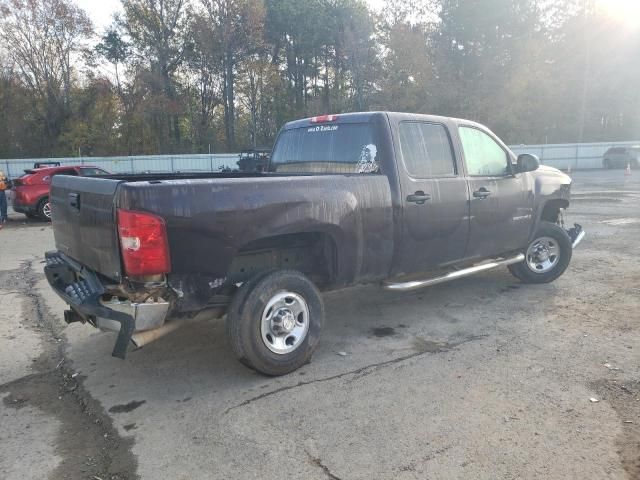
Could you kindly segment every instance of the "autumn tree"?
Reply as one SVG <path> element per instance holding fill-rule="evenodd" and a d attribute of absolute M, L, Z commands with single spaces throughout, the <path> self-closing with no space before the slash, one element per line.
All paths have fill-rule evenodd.
<path fill-rule="evenodd" d="M 181 103 L 177 74 L 191 50 L 188 32 L 191 15 L 190 5 L 184 0 L 122 0 L 124 15 L 122 23 L 124 30 L 131 40 L 131 44 L 138 65 L 137 73 L 143 77 L 148 86 L 148 97 L 146 102 L 147 112 L 151 120 L 159 152 L 177 151 L 181 144 L 180 118 L 184 114 Z"/>
<path fill-rule="evenodd" d="M 487 124 L 509 143 L 630 140 L 640 130 L 640 68 L 633 61 L 640 53 L 640 31 L 635 22 L 611 17 L 603 2 L 589 0 L 387 0 L 380 10 L 372 10 L 369 0 L 122 0 L 123 12 L 99 39 L 94 37 L 88 17 L 70 0 L 0 0 L 0 156 L 41 156 L 85 154 L 135 154 L 236 151 L 246 147 L 271 145 L 279 128 L 289 120 L 313 115 L 377 109 L 410 111 L 468 118 Z"/>
<path fill-rule="evenodd" d="M 225 135 L 228 148 L 234 149 L 236 145 L 236 134 L 235 130 L 236 116 L 236 77 L 238 69 L 242 67 L 243 62 L 263 48 L 264 6 L 261 0 L 200 0 L 204 11 L 203 15 L 210 25 L 209 35 L 201 37 L 202 41 L 209 42 L 216 47 L 217 52 L 212 59 L 214 63 L 213 68 L 219 67 L 223 85 L 223 97 Z"/>
<path fill-rule="evenodd" d="M 93 32 L 91 22 L 85 13 L 69 0 L 8 0 L 0 5 L 0 38 L 8 61 L 15 66 L 16 77 L 29 92 L 32 103 L 32 111 L 41 129 L 44 142 L 41 153 L 46 155 L 56 150 L 58 138 L 62 131 L 65 123 L 71 116 L 71 95 L 77 72 L 77 64 L 80 60 L 82 51 Z"/>

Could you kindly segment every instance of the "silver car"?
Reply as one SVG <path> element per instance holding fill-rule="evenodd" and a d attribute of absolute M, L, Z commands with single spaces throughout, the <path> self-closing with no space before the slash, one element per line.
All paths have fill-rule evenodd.
<path fill-rule="evenodd" d="M 626 168 L 628 164 L 633 168 L 637 168 L 640 164 L 640 146 L 632 146 L 630 147 L 614 147 L 607 150 L 603 156 L 603 168 L 607 169 L 618 168 Z"/>

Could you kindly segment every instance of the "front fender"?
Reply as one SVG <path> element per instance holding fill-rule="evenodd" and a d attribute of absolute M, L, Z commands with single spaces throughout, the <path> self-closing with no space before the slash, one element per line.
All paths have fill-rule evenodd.
<path fill-rule="evenodd" d="M 545 166 L 540 166 L 539 169 L 531 173 L 534 177 L 534 221 L 531 227 L 530 240 L 538 229 L 541 221 L 549 221 L 553 222 L 557 221 L 558 213 L 561 209 L 567 209 L 570 203 L 571 178 L 556 168 Z"/>

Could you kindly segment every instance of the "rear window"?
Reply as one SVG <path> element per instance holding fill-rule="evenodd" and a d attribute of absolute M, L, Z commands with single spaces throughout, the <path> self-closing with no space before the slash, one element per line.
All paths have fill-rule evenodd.
<path fill-rule="evenodd" d="M 98 176 L 107 174 L 107 172 L 103 170 L 96 168 L 86 167 L 87 168 L 83 167 L 81 170 L 83 176 Z"/>
<path fill-rule="evenodd" d="M 378 149 L 374 136 L 373 126 L 369 123 L 337 124 L 327 123 L 282 131 L 275 146 L 270 162 L 269 171 L 283 173 L 379 173 L 379 158 Z"/>
<path fill-rule="evenodd" d="M 72 169 L 67 169 L 63 170 L 55 171 L 53 173 L 49 175 L 45 175 L 42 179 L 44 183 L 50 183 L 52 178 L 57 175 L 78 176 L 78 172 L 76 170 Z"/>

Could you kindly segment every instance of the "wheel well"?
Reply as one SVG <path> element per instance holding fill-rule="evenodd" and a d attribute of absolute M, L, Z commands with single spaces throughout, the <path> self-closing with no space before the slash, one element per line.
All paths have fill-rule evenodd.
<path fill-rule="evenodd" d="M 569 204 L 568 200 L 562 199 L 558 199 L 554 200 L 551 200 L 546 203 L 540 217 L 541 221 L 547 221 L 553 223 L 557 223 L 559 217 L 560 209 L 567 208 Z"/>
<path fill-rule="evenodd" d="M 322 232 L 304 232 L 306 233 L 288 234 L 268 237 L 251 242 L 240 249 L 232 261 L 227 277 L 228 282 L 234 284 L 246 281 L 260 272 L 275 269 L 288 269 L 300 271 L 321 287 L 329 286 L 335 278 L 337 269 L 337 250 L 335 241 L 329 234 Z"/>

